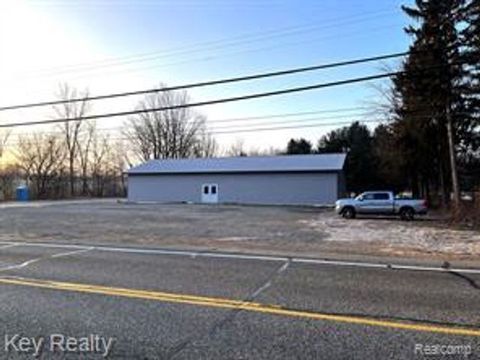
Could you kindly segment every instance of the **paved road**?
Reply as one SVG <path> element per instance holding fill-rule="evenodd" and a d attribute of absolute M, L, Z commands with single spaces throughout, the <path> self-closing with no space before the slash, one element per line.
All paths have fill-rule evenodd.
<path fill-rule="evenodd" d="M 362 267 L 358 264 L 309 262 L 300 259 L 236 256 L 208 253 L 171 252 L 125 249 L 17 244 L 0 244 L 0 358 L 33 358 L 36 341 L 42 358 L 77 358 L 82 354 L 92 358 L 102 358 L 108 344 L 112 344 L 107 357 L 114 359 L 406 359 L 480 359 L 480 273 L 390 269 L 371 264 Z M 465 353 L 445 356 L 430 355 L 434 351 Z M 89 335 L 100 337 L 96 338 L 83 339 Z M 70 352 L 60 353 L 62 347 Z"/>

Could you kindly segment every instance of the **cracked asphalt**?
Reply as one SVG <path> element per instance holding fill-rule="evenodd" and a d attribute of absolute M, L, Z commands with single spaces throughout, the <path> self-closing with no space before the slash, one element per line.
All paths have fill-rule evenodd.
<path fill-rule="evenodd" d="M 95 334 L 116 339 L 108 358 L 119 359 L 464 359 L 480 359 L 480 274 L 374 268 L 336 264 L 301 263 L 280 258 L 229 256 L 220 253 L 206 256 L 187 252 L 158 252 L 137 248 L 109 250 L 87 246 L 0 243 L 0 358 L 23 359 L 33 358 L 33 354 L 5 348 L 5 334 L 21 334 L 26 337 L 47 337 L 52 334 L 80 337 Z M 421 353 L 417 347 L 431 345 L 463 346 L 470 349 L 468 356 L 457 354 L 440 356 Z M 64 353 L 44 351 L 39 358 L 102 358 L 102 354 Z"/>

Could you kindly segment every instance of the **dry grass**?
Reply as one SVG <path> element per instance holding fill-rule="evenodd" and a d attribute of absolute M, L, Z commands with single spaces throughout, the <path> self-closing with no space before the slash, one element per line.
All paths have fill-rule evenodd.
<path fill-rule="evenodd" d="M 463 228 L 467 229 L 480 230 L 480 192 L 474 192 L 472 201 L 463 201 L 460 208 L 451 210 L 450 217 L 450 226 L 454 228 Z"/>

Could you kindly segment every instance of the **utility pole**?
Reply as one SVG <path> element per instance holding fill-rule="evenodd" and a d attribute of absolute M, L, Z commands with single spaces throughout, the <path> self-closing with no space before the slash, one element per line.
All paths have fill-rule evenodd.
<path fill-rule="evenodd" d="M 456 216 L 458 215 L 458 211 L 460 208 L 460 193 L 458 179 L 455 148 L 453 129 L 452 123 L 452 119 L 450 107 L 450 100 L 447 101 L 446 111 L 447 131 L 449 152 L 451 172 L 453 193 L 453 199 L 455 215 Z"/>

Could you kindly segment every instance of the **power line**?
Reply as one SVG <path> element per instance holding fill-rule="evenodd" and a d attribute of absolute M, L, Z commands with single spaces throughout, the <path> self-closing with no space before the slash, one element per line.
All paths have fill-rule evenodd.
<path fill-rule="evenodd" d="M 325 120 L 342 119 L 356 117 L 362 117 L 368 114 L 349 114 L 347 115 L 340 115 L 324 118 L 314 117 L 295 119 L 278 120 L 273 122 L 277 124 L 288 123 L 303 123 L 311 121 Z M 263 120 L 258 122 L 243 124 L 237 124 L 231 125 L 232 124 L 225 125 L 215 126 L 211 129 L 218 130 L 225 129 L 240 128 L 248 126 L 256 126 L 267 125 L 272 124 L 272 121 Z"/>
<path fill-rule="evenodd" d="M 364 123 L 377 123 L 382 121 L 375 118 L 375 120 L 367 120 L 345 121 L 341 122 L 321 123 L 305 125 L 291 126 L 286 126 L 264 127 L 252 129 L 248 129 L 227 131 L 213 131 L 208 134 L 214 135 L 240 133 L 254 132 L 271 131 L 279 130 L 294 129 L 306 128 L 319 127 L 330 126 L 347 125 L 355 122 Z"/>
<path fill-rule="evenodd" d="M 35 125 L 42 125 L 56 123 L 62 123 L 115 117 L 119 117 L 147 113 L 164 111 L 219 104 L 275 96 L 324 88 L 338 86 L 369 81 L 395 76 L 407 73 L 404 69 L 403 71 L 390 72 L 379 74 L 343 80 L 338 81 L 285 89 L 237 96 L 235 97 L 223 98 L 192 103 L 181 104 L 163 107 L 142 109 L 112 113 L 108 113 L 88 116 L 59 119 L 51 119 L 38 121 L 4 124 L 0 124 L 0 128 L 8 128 Z M 443 65 L 439 66 L 432 66 L 417 70 L 416 72 L 421 72 L 430 69 L 444 68 L 446 66 Z M 455 62 L 448 65 L 451 66 L 457 66 L 463 64 L 460 62 Z"/>
<path fill-rule="evenodd" d="M 262 131 L 276 130 L 289 129 L 298 129 L 310 127 L 333 126 L 346 125 L 351 124 L 355 122 L 364 123 L 380 123 L 385 121 L 389 122 L 384 119 L 371 119 L 361 120 L 357 119 L 357 120 L 344 121 L 340 121 L 324 123 L 324 122 L 312 124 L 292 126 L 280 126 L 253 128 L 247 128 L 245 124 L 245 129 L 233 130 L 217 131 L 215 130 L 207 132 L 212 135 L 225 134 L 232 134 L 249 132 Z M 293 121 L 281 122 L 275 122 L 271 123 L 272 125 L 277 124 L 293 123 L 306 122 L 318 120 L 330 120 L 338 117 L 329 117 L 331 118 L 315 119 L 305 119 Z M 431 117 L 424 115 L 415 115 L 411 118 L 420 119 L 426 119 Z M 348 115 L 344 115 L 338 118 L 348 117 Z M 260 124 L 256 124 L 258 125 L 253 126 L 260 126 Z"/>
<path fill-rule="evenodd" d="M 229 129 L 233 127 L 236 128 L 240 127 L 257 126 L 272 124 L 270 125 L 289 123 L 295 124 L 300 123 L 314 121 L 318 121 L 348 118 L 352 117 L 357 118 L 363 116 L 373 115 L 373 111 L 372 113 L 348 114 L 326 117 L 303 118 L 284 121 L 276 121 L 268 123 L 263 122 L 261 123 L 252 123 L 215 127 L 209 127 L 211 121 L 207 121 L 205 125 L 209 128 L 208 132 L 210 133 L 219 129 L 225 128 Z M 353 108 L 334 109 L 322 111 L 302 112 L 293 113 L 275 114 L 268 116 L 256 116 L 241 118 L 235 118 L 215 120 L 213 122 L 220 122 L 232 120 L 236 121 L 239 119 L 248 120 L 282 118 L 286 118 L 292 115 L 297 115 L 301 116 L 304 114 L 314 113 L 312 114 L 338 112 L 343 110 L 346 111 L 354 109 L 366 109 L 363 107 L 359 107 Z M 121 126 L 115 126 L 117 127 L 103 128 L 96 128 L 95 131 L 111 131 L 122 130 L 125 128 Z M 35 134 L 56 135 L 62 135 L 62 131 L 36 131 Z M 425 115 L 410 115 L 409 118 L 414 119 L 422 119 L 431 118 L 431 116 Z M 383 119 L 355 120 L 356 121 L 379 122 L 383 121 L 390 122 L 390 118 Z M 25 136 L 25 133 L 15 133 L 14 135 L 18 138 Z M 88 130 L 81 130 L 81 133 L 88 133 Z M 416 113 L 419 111 L 412 111 L 412 113 Z M 339 125 L 344 122 L 338 122 Z"/>
<path fill-rule="evenodd" d="M 122 69 L 111 69 L 100 71 L 93 70 L 87 73 L 82 73 L 76 76 L 68 76 L 69 80 L 81 79 L 95 77 L 95 79 L 99 77 L 111 76 L 113 74 L 118 74 L 137 73 L 152 69 L 164 68 L 169 67 L 194 63 L 197 64 L 201 62 L 211 61 L 219 59 L 226 58 L 236 55 L 240 55 L 249 53 L 253 53 L 257 54 L 264 51 L 312 43 L 322 40 L 331 39 L 333 38 L 338 39 L 340 35 L 344 38 L 346 37 L 343 35 L 362 36 L 368 35 L 369 32 L 364 31 L 360 32 L 358 31 L 353 32 L 337 34 L 333 36 L 324 36 L 311 39 L 284 43 L 268 46 L 252 48 L 230 52 L 218 55 L 219 54 L 213 55 L 209 54 L 200 56 L 195 58 L 177 61 L 132 68 Z M 388 27 L 392 27 L 392 25 L 388 25 L 368 29 L 377 33 Z M 393 25 L 397 28 L 400 25 Z"/>
<path fill-rule="evenodd" d="M 89 78 L 92 76 L 99 77 L 110 76 L 113 74 L 126 74 L 143 72 L 147 70 L 163 68 L 194 63 L 197 64 L 201 62 L 213 61 L 219 59 L 228 58 L 237 55 L 242 55 L 250 53 L 258 54 L 260 52 L 307 44 L 315 43 L 321 40 L 333 39 L 338 39 L 340 35 L 345 39 L 345 35 L 350 35 L 347 37 L 358 36 L 364 36 L 369 34 L 369 32 L 363 31 L 361 32 L 358 31 L 352 32 L 338 34 L 331 36 L 323 36 L 310 39 L 276 44 L 274 45 L 250 48 L 225 53 L 217 54 L 199 55 L 198 57 L 164 63 L 150 65 L 124 69 L 106 69 L 102 71 L 94 69 L 88 72 L 83 72 L 76 76 L 70 76 L 67 78 L 71 80 Z M 376 33 L 388 27 L 394 27 L 398 28 L 398 24 L 393 25 L 387 25 L 367 29 Z"/>
<path fill-rule="evenodd" d="M 316 121 L 321 121 L 347 118 L 352 117 L 364 116 L 371 115 L 371 113 L 355 113 L 324 117 L 302 118 L 304 115 L 326 114 L 347 113 L 353 111 L 370 109 L 367 107 L 351 107 L 347 108 L 339 108 L 300 112 L 277 113 L 259 116 L 255 116 L 234 118 L 217 119 L 205 121 L 210 133 L 213 131 L 220 131 L 223 129 L 227 129 L 251 126 L 273 125 L 282 124 L 295 124 Z M 105 132 L 109 139 L 109 140 L 120 139 L 122 138 L 110 137 L 111 134 L 116 135 L 126 128 L 123 126 L 114 126 L 116 127 L 100 128 L 96 128 L 95 132 Z M 8 141 L 7 146 L 18 144 L 20 139 L 25 136 L 30 136 L 26 133 L 15 133 L 10 136 L 11 139 L 14 135 L 16 140 L 17 141 Z M 50 131 L 35 131 L 35 134 L 46 135 L 54 135 L 63 136 L 62 132 L 58 130 L 54 130 Z M 230 125 L 215 127 L 213 128 L 209 126 L 213 123 L 234 123 L 239 121 L 243 122 L 247 121 L 248 123 Z M 256 120 L 277 119 L 288 119 L 295 116 L 297 116 L 301 118 L 283 121 L 265 122 L 257 123 Z M 88 129 L 80 130 L 80 134 L 88 133 Z M 255 121 L 255 123 L 251 123 L 250 121 Z"/>
<path fill-rule="evenodd" d="M 386 120 L 382 119 L 371 119 L 361 120 L 359 119 L 347 121 L 326 122 L 317 122 L 321 120 L 329 120 L 337 118 L 342 118 L 352 116 L 357 117 L 357 115 L 343 115 L 345 116 L 322 118 L 305 119 L 295 120 L 291 120 L 284 122 L 276 122 L 272 123 L 272 126 L 262 127 L 258 127 L 262 124 L 254 124 L 255 128 L 248 128 L 246 124 L 244 129 L 226 130 L 209 130 L 205 132 L 210 135 L 217 135 L 243 133 L 271 131 L 289 129 L 296 129 L 320 127 L 348 125 L 355 122 L 364 123 L 380 123 Z M 120 137 L 116 136 L 117 137 L 108 137 L 108 140 L 132 140 L 132 138 L 124 136 Z M 37 132 L 34 134 L 62 135 L 62 132 L 55 132 Z M 5 147 L 9 147 L 13 145 L 18 145 L 20 142 L 17 136 L 17 141 L 13 142 L 9 141 Z M 297 124 L 301 122 L 310 122 L 315 121 L 313 124 L 299 125 L 282 125 L 285 124 Z M 420 119 L 430 118 L 429 116 L 423 115 L 414 115 L 413 118 Z M 275 124 L 282 124 L 280 126 Z M 109 130 L 108 128 L 103 130 Z"/>
<path fill-rule="evenodd" d="M 237 122 L 247 120 L 258 120 L 265 119 L 284 118 L 309 115 L 338 113 L 347 112 L 372 109 L 364 106 L 358 106 L 356 107 L 351 107 L 331 109 L 320 110 L 308 111 L 297 112 L 281 113 L 277 113 L 265 115 L 256 116 L 240 117 L 235 118 L 215 119 L 206 121 L 209 123 L 220 123 Z"/>
<path fill-rule="evenodd" d="M 283 125 L 277 126 L 261 127 L 241 129 L 235 130 L 213 131 L 207 131 L 207 134 L 212 135 L 237 134 L 238 133 L 261 132 L 282 130 L 289 129 L 300 129 L 304 128 L 325 127 L 347 125 L 351 124 L 355 122 L 364 123 L 379 123 L 383 120 L 375 119 L 369 119 L 367 120 L 357 120 L 347 121 L 327 122 L 329 123 L 321 122 L 317 122 L 312 124 L 300 125 Z M 132 138 L 127 136 L 122 136 L 120 137 L 112 137 L 107 140 L 119 141 L 124 140 L 132 140 Z M 10 142 L 6 144 L 6 148 L 14 145 L 17 145 L 21 142 L 18 140 L 15 142 Z"/>
<path fill-rule="evenodd" d="M 226 98 L 183 104 L 154 108 L 143 109 L 127 111 L 86 116 L 60 119 L 53 119 L 16 123 L 4 124 L 0 124 L 0 128 L 8 128 L 25 126 L 72 122 L 77 121 L 83 121 L 106 118 L 126 116 L 147 113 L 172 110 L 210 105 L 255 99 L 267 97 L 307 91 L 324 88 L 357 83 L 385 78 L 405 73 L 402 71 L 398 71 L 361 77 L 338 81 L 311 85 L 307 86 L 284 89 L 267 92 L 257 93 Z"/>
<path fill-rule="evenodd" d="M 369 119 L 363 120 L 355 119 L 357 120 L 330 122 L 327 123 L 323 122 L 317 122 L 313 124 L 284 126 L 285 125 L 266 127 L 261 127 L 249 128 L 234 130 L 217 131 L 213 130 L 207 131 L 208 134 L 213 135 L 233 134 L 242 133 L 272 131 L 291 129 L 313 128 L 318 127 L 323 127 L 347 125 L 357 122 L 362 123 L 380 123 L 386 120 L 378 119 Z M 333 116 L 329 118 L 311 119 L 293 120 L 288 122 L 296 124 L 299 122 L 321 120 L 330 120 L 335 118 Z M 131 138 L 124 136 L 120 137 L 109 137 L 108 140 L 131 140 Z M 61 132 L 37 132 L 34 134 L 46 134 L 53 135 L 57 134 L 61 136 Z M 19 144 L 18 137 L 16 142 L 9 141 L 4 147 L 8 147 Z M 424 115 L 417 116 L 413 116 L 413 118 L 422 119 L 429 118 L 428 116 Z M 274 125 L 280 123 L 276 122 L 271 124 Z M 261 125 L 253 125 L 257 127 Z M 288 123 L 286 122 L 279 122 L 282 123 Z"/>
<path fill-rule="evenodd" d="M 270 125 L 283 124 L 295 124 L 316 121 L 320 121 L 350 118 L 355 118 L 370 115 L 366 113 L 357 114 L 353 114 L 347 114 L 334 116 L 324 117 L 314 117 L 294 119 L 279 120 L 267 122 L 266 120 L 259 122 L 254 117 L 250 119 L 256 121 L 253 123 L 246 123 L 239 124 L 218 126 L 210 127 L 211 122 L 207 120 L 206 125 L 210 132 L 224 129 L 241 128 L 256 126 Z M 124 127 L 112 127 L 110 128 L 96 128 L 95 131 L 99 132 L 103 131 L 110 132 L 119 131 L 125 129 Z M 58 131 L 38 131 L 34 134 L 57 135 L 62 135 L 63 133 L 57 130 Z M 80 134 L 84 134 L 89 132 L 88 128 L 80 131 Z M 25 134 L 23 134 L 18 133 L 14 134 L 18 139 Z"/>
<path fill-rule="evenodd" d="M 387 26 L 380 26 L 372 28 L 363 29 L 361 33 L 357 31 L 337 34 L 333 36 L 324 36 L 311 39 L 284 43 L 268 46 L 252 48 L 220 54 L 211 55 L 211 54 L 185 60 L 157 64 L 139 67 L 123 69 L 110 69 L 106 70 L 80 74 L 75 76 L 68 75 L 66 82 L 73 81 L 77 79 L 92 79 L 97 80 L 104 77 L 110 77 L 119 74 L 141 73 L 152 69 L 165 68 L 179 65 L 183 65 L 195 63 L 197 65 L 203 62 L 209 62 L 238 55 L 250 53 L 258 54 L 260 52 L 267 51 L 305 44 L 315 43 L 320 40 L 332 39 L 333 38 L 338 39 L 340 35 L 343 39 L 347 35 L 348 37 L 369 36 L 370 32 L 378 33 L 388 27 L 392 27 L 392 25 Z M 30 77 L 17 80 L 15 88 L 19 87 L 23 88 L 28 85 L 19 86 L 21 83 L 28 84 L 33 84 Z M 29 91 L 29 95 L 45 95 L 49 96 L 52 93 L 45 90 L 33 91 Z M 61 82 L 65 80 L 57 79 Z M 399 24 L 394 26 L 398 28 Z"/>
<path fill-rule="evenodd" d="M 289 36 L 305 32 L 309 32 L 320 29 L 335 27 L 341 25 L 346 25 L 353 24 L 391 13 L 392 12 L 384 10 L 382 11 L 376 11 L 369 14 L 364 14 L 337 19 L 331 19 L 330 23 L 324 24 L 312 23 L 304 25 L 286 27 L 248 34 L 235 36 L 228 39 L 207 41 L 202 43 L 185 46 L 165 51 L 158 51 L 141 54 L 103 60 L 87 63 L 74 64 L 56 68 L 40 69 L 36 71 L 31 71 L 28 73 L 63 73 L 83 71 L 88 71 L 91 69 L 114 66 L 119 66 L 126 64 L 156 60 L 162 58 L 194 53 L 205 50 L 219 49 L 226 47 L 230 47 L 247 43 L 262 41 L 272 38 Z"/>
<path fill-rule="evenodd" d="M 78 102 L 101 100 L 137 95 L 142 95 L 161 92 L 181 90 L 202 87 L 254 80 L 273 77 L 289 75 L 300 73 L 352 65 L 401 57 L 409 54 L 408 50 L 407 52 L 394 53 L 390 54 L 344 61 L 284 70 L 272 72 L 236 77 L 216 80 L 193 83 L 168 87 L 159 88 L 102 95 L 76 98 L 65 100 L 58 100 L 8 106 L 0 107 L 0 111 L 15 110 L 20 109 L 55 105 Z"/>
<path fill-rule="evenodd" d="M 284 129 L 291 129 L 313 127 L 347 125 L 355 122 L 366 123 L 379 123 L 384 121 L 388 122 L 391 120 L 381 119 L 373 119 L 344 121 L 330 122 L 326 123 L 317 121 L 329 120 L 348 117 L 357 117 L 362 115 L 353 114 L 332 117 L 320 118 L 298 119 L 283 121 L 278 121 L 271 123 L 272 127 L 259 127 L 263 124 L 245 124 L 230 126 L 226 126 L 223 128 L 240 127 L 246 127 L 243 129 L 225 131 L 212 129 L 205 132 L 211 135 L 239 133 L 261 131 L 272 131 Z M 363 107 L 359 107 L 357 108 L 331 109 L 331 110 L 308 112 L 286 113 L 282 116 L 285 117 L 289 115 L 312 113 L 317 113 L 336 112 L 344 110 L 347 111 L 353 109 L 363 109 Z M 41 131 L 39 132 L 35 132 L 35 135 L 39 134 L 52 135 L 64 135 L 59 131 Z M 273 114 L 270 116 L 263 116 L 239 118 L 239 119 L 275 118 L 283 115 L 281 114 Z M 289 126 L 272 126 L 278 124 L 295 124 L 313 121 L 317 122 L 314 124 Z M 13 145 L 18 145 L 21 134 L 14 134 L 18 137 L 16 142 L 8 141 L 5 147 L 9 147 Z M 108 140 L 131 140 L 131 137 L 108 137 Z M 121 126 L 114 128 L 104 128 L 96 129 L 97 131 L 122 130 Z M 410 118 L 420 119 L 431 118 L 427 115 L 414 115 Z M 248 128 L 248 126 L 257 126 L 254 128 Z M 223 119 L 221 120 L 234 120 L 232 119 Z M 364 115 L 368 115 L 366 112 Z"/>
<path fill-rule="evenodd" d="M 316 120 L 325 120 L 343 118 L 371 115 L 372 112 L 357 113 L 331 116 L 325 118 L 321 117 L 322 118 L 317 117 L 305 119 L 301 118 L 302 116 L 309 115 L 323 114 L 345 112 L 356 110 L 364 110 L 369 109 L 366 107 L 351 107 L 353 108 L 336 109 L 320 111 L 299 112 L 267 115 L 263 116 L 257 116 L 237 118 L 216 119 L 210 120 L 206 120 L 206 125 L 216 124 L 246 122 L 248 124 L 237 124 L 221 126 L 215 126 L 215 128 L 221 128 L 245 126 L 255 126 L 256 123 L 253 124 L 249 121 L 276 119 L 280 118 L 281 119 L 295 117 L 300 117 L 299 119 L 289 120 L 290 121 L 303 121 L 315 119 Z M 123 127 L 118 127 L 102 128 L 98 128 L 97 131 L 119 130 Z"/>

